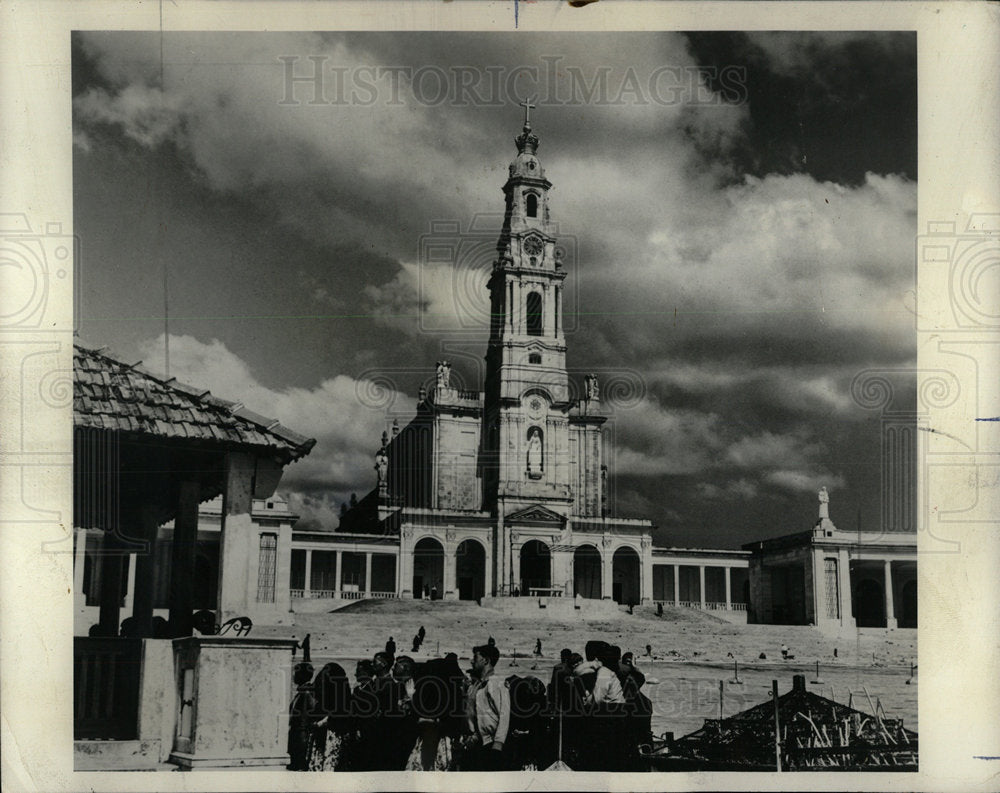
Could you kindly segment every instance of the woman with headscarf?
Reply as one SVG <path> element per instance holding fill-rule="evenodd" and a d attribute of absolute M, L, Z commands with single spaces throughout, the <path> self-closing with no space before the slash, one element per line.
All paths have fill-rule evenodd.
<path fill-rule="evenodd" d="M 309 766 L 310 771 L 341 771 L 349 769 L 353 747 L 356 737 L 355 721 L 351 713 L 351 686 L 345 671 L 338 663 L 328 663 L 320 671 L 314 683 L 314 692 L 317 721 L 313 730 Z"/>
<path fill-rule="evenodd" d="M 415 671 L 411 704 L 416 721 L 417 737 L 405 770 L 445 771 L 456 770 L 457 740 L 463 725 L 464 708 L 462 699 L 465 686 L 465 676 L 458 663 L 457 654 L 450 653 L 444 658 L 432 659 L 418 666 Z"/>

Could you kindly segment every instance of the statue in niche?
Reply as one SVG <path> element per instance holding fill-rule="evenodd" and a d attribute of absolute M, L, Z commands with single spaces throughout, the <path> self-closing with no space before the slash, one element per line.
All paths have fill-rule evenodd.
<path fill-rule="evenodd" d="M 436 373 L 437 377 L 437 386 L 440 388 L 450 388 L 450 378 L 451 364 L 447 361 L 439 361 L 437 364 L 437 369 Z"/>
<path fill-rule="evenodd" d="M 527 468 L 529 477 L 536 479 L 541 478 L 542 474 L 543 458 L 543 450 L 541 432 L 538 427 L 533 427 L 529 433 L 527 453 Z"/>
<path fill-rule="evenodd" d="M 596 374 L 589 374 L 585 376 L 585 398 L 589 401 L 599 401 L 599 382 Z"/>

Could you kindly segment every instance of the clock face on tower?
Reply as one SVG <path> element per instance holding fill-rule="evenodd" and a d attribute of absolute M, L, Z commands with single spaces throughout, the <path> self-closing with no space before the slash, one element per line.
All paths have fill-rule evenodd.
<path fill-rule="evenodd" d="M 529 236 L 523 243 L 524 250 L 528 255 L 535 256 L 541 253 L 543 246 L 541 239 L 536 236 Z"/>

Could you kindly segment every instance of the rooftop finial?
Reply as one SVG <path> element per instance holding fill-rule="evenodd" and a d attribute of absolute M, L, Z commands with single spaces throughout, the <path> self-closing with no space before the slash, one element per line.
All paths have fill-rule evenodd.
<path fill-rule="evenodd" d="M 517 103 L 525 109 L 524 126 L 524 132 L 528 132 L 531 130 L 530 119 L 530 109 L 534 109 L 538 106 L 532 103 L 538 98 L 534 96 Z"/>

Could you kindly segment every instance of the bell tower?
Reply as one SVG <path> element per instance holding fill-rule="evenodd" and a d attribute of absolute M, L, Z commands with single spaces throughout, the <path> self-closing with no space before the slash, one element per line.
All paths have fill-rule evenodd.
<path fill-rule="evenodd" d="M 504 185 L 505 215 L 489 285 L 491 308 L 491 329 L 487 352 L 482 444 L 482 463 L 485 509 L 495 510 L 498 499 L 512 498 L 522 503 L 550 500 L 553 508 L 563 501 L 569 506 L 569 473 L 566 466 L 568 441 L 567 416 L 570 408 L 562 311 L 565 272 L 549 211 L 549 194 L 552 187 L 537 156 L 539 137 L 532 132 L 530 119 L 531 101 L 522 102 L 525 112 L 522 133 L 515 138 L 517 150 Z"/>

